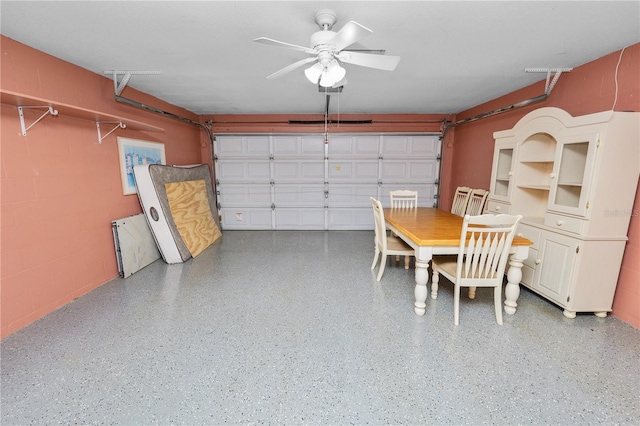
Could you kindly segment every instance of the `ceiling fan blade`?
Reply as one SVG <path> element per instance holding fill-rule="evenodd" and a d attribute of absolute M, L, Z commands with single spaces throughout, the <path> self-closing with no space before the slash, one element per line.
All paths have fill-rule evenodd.
<path fill-rule="evenodd" d="M 308 47 L 301 46 L 283 42 L 268 38 L 264 37 L 260 37 L 253 40 L 255 42 L 256 42 L 273 46 L 303 51 L 303 52 L 313 54 L 317 53 L 312 49 Z"/>
<path fill-rule="evenodd" d="M 278 71 L 266 77 L 267 79 L 276 78 L 281 76 L 308 63 L 316 61 L 318 59 L 315 57 L 309 57 L 296 62 L 287 66 Z"/>
<path fill-rule="evenodd" d="M 349 21 L 343 26 L 327 44 L 335 45 L 336 51 L 340 51 L 348 46 L 357 42 L 372 33 L 372 31 L 354 21 Z"/>
<path fill-rule="evenodd" d="M 336 56 L 340 61 L 351 64 L 383 70 L 392 71 L 396 68 L 400 60 L 400 56 L 391 56 L 371 54 L 362 53 L 350 51 L 342 51 Z"/>

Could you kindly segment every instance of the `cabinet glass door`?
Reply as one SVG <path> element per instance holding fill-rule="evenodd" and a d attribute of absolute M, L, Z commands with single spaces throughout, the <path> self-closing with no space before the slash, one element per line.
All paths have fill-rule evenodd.
<path fill-rule="evenodd" d="M 581 136 L 558 140 L 558 147 L 552 180 L 551 193 L 549 199 L 549 209 L 556 211 L 586 216 L 588 207 L 589 184 L 592 172 L 592 164 L 595 157 L 596 143 L 598 139 L 598 135 Z"/>
<path fill-rule="evenodd" d="M 494 155 L 494 167 L 491 185 L 492 185 L 491 191 L 493 195 L 493 198 L 508 201 L 510 191 L 511 179 L 513 174 L 512 169 L 513 155 L 514 151 L 513 146 L 508 146 L 510 147 L 496 148 Z"/>

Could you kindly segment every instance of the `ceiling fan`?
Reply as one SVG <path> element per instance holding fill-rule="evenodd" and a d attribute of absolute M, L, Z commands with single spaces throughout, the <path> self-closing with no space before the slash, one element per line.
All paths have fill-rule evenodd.
<path fill-rule="evenodd" d="M 266 78 L 277 78 L 306 64 L 316 62 L 304 71 L 306 76 L 312 83 L 325 87 L 336 87 L 344 84 L 346 71 L 340 64 L 345 63 L 383 70 L 391 71 L 395 69 L 401 57 L 369 53 L 361 50 L 348 50 L 347 47 L 357 42 L 372 33 L 372 31 L 354 21 L 350 21 L 337 32 L 331 30 L 337 19 L 336 13 L 331 10 L 320 10 L 315 15 L 315 22 L 322 29 L 312 34 L 310 41 L 310 47 L 306 47 L 283 42 L 264 37 L 254 39 L 255 42 L 280 47 L 302 51 L 312 56 L 293 63 L 270 75 Z"/>

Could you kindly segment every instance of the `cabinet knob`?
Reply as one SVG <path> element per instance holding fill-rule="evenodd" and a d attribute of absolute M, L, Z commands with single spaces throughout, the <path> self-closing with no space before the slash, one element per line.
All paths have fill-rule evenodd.
<path fill-rule="evenodd" d="M 562 226 L 564 223 L 564 221 L 562 220 L 558 220 L 557 222 L 557 226 Z"/>
<path fill-rule="evenodd" d="M 513 176 L 513 171 L 509 171 L 508 174 L 508 176 L 511 176 L 509 177 Z"/>
<path fill-rule="evenodd" d="M 556 176 L 555 173 L 551 173 L 550 176 L 551 179 L 555 179 Z"/>
<path fill-rule="evenodd" d="M 498 211 L 500 211 L 500 206 L 495 206 L 495 210 Z"/>
<path fill-rule="evenodd" d="M 535 262 L 536 265 L 539 265 L 541 263 L 541 259 L 536 259 Z"/>

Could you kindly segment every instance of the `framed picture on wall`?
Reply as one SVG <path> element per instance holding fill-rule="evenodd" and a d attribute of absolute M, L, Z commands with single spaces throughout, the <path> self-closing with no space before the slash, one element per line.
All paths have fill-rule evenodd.
<path fill-rule="evenodd" d="M 117 137 L 120 166 L 121 176 L 124 196 L 137 193 L 133 171 L 133 167 L 137 165 L 150 164 L 166 164 L 165 151 L 164 144 L 133 139 L 121 137 Z"/>

